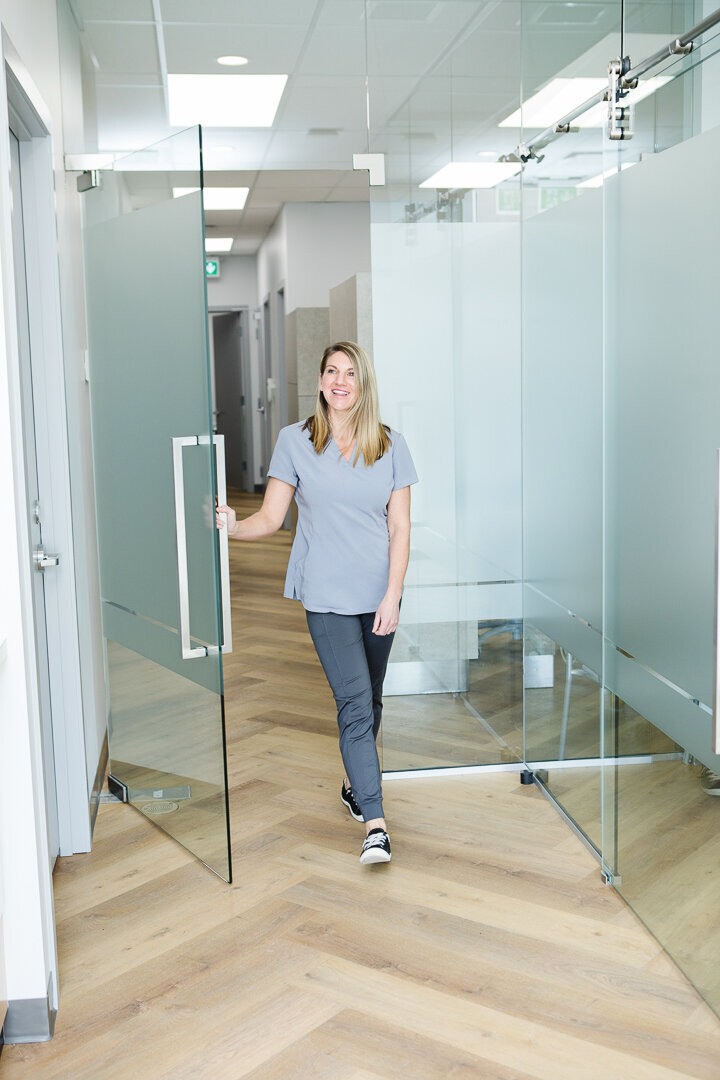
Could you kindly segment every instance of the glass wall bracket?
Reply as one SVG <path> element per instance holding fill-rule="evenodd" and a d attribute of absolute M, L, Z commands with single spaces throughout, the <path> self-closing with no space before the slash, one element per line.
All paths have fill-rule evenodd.
<path fill-rule="evenodd" d="M 613 141 L 629 140 L 633 136 L 628 127 L 629 121 L 629 108 L 621 104 L 622 98 L 628 91 L 621 87 L 621 80 L 630 68 L 630 59 L 627 57 L 622 59 L 612 60 L 608 66 L 608 88 L 607 92 L 608 110 L 608 138 Z"/>

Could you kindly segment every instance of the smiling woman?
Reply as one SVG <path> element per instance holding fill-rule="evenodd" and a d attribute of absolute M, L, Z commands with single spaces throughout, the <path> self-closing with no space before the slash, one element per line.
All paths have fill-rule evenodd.
<path fill-rule="evenodd" d="M 382 689 L 390 651 L 398 621 L 410 542 L 410 487 L 418 478 L 403 436 L 380 422 L 375 375 L 370 359 L 358 344 L 343 341 L 326 348 L 321 361 L 315 412 L 307 420 L 281 429 L 268 471 L 268 487 L 261 511 L 239 522 L 229 506 L 218 506 L 217 527 L 228 527 L 230 537 L 251 540 L 270 535 L 281 526 L 294 494 L 298 509 L 298 523 L 287 572 L 284 595 L 303 603 L 311 636 L 337 703 L 341 753 L 347 774 L 341 790 L 341 799 L 353 817 L 366 823 L 366 836 L 359 860 L 364 864 L 391 861 L 390 841 L 383 813 L 380 769 L 375 745 L 382 717 Z"/>

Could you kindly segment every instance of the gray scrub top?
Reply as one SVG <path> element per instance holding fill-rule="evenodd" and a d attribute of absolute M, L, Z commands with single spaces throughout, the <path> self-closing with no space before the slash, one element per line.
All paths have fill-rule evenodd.
<path fill-rule="evenodd" d="M 418 479 L 407 444 L 399 432 L 390 429 L 391 447 L 373 466 L 367 467 L 361 454 L 355 466 L 346 461 L 332 438 L 321 455 L 317 453 L 302 421 L 281 429 L 266 475 L 295 486 L 298 520 L 286 577 L 284 596 L 299 600 L 308 611 L 348 614 L 375 612 L 387 590 L 389 567 L 389 538 L 387 522 L 387 505 L 392 491 L 416 483 Z"/>

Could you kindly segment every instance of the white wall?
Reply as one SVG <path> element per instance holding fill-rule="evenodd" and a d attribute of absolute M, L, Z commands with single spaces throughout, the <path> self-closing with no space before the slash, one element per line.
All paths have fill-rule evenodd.
<path fill-rule="evenodd" d="M 24 461 L 19 426 L 18 368 L 9 205 L 6 188 L 9 150 L 4 79 L 0 91 L 0 162 L 3 195 L 0 222 L 0 501 L 0 564 L 8 571 L 0 577 L 0 637 L 7 636 L 6 661 L 0 667 L 0 876 L 4 882 L 0 902 L 7 973 L 7 994 L 10 1002 L 44 999 L 51 983 L 51 1007 L 57 1004 L 55 941 L 42 763 L 25 497 Z M 78 779 L 88 835 L 88 799 L 105 733 L 105 696 L 100 623 L 87 385 L 84 381 L 84 323 L 80 229 L 81 198 L 75 189 L 75 176 L 64 173 L 64 153 L 85 150 L 77 28 L 65 0 L 59 2 L 60 28 L 55 0 L 0 0 L 3 43 L 22 85 L 51 134 L 56 222 L 62 317 L 65 390 L 71 478 L 73 550 L 62 549 L 63 565 L 69 569 L 74 560 L 82 670 L 65 673 L 82 679 L 82 710 L 86 727 L 77 744 L 73 770 Z M 51 504 L 64 496 L 53 486 L 49 500 Z"/>
<path fill-rule="evenodd" d="M 6 662 L 0 666 L 0 860 L 3 891 L 1 898 L 8 1000 L 43 998 L 56 964 L 44 797 L 35 663 L 30 590 L 22 435 L 17 422 L 20 416 L 11 232 L 7 205 L 0 217 L 0 467 L 0 564 L 7 571 L 0 576 L 0 637 L 7 636 Z M 55 9 L 53 0 L 44 0 L 30 12 L 21 0 L 1 0 L 0 13 L 4 48 L 17 50 L 31 74 L 51 114 L 51 120 L 59 131 L 59 87 Z M 4 78 L 0 83 L 0 116 L 4 117 L 0 137 L 0 164 L 5 178 L 10 163 Z"/>
<path fill-rule="evenodd" d="M 68 422 L 74 550 L 76 567 L 76 593 L 80 650 L 87 781 L 89 796 L 92 790 L 107 731 L 106 679 L 99 595 L 100 591 L 91 438 L 89 388 L 85 378 L 86 325 L 85 320 L 81 219 L 83 204 L 76 187 L 76 174 L 65 174 L 58 151 L 81 152 L 85 149 L 85 122 L 83 109 L 82 60 L 77 27 L 66 0 L 58 4 L 58 30 L 61 55 L 62 145 L 56 145 L 56 196 L 61 292 L 66 403 Z"/>
<path fill-rule="evenodd" d="M 207 281 L 208 307 L 213 308 L 249 307 L 251 310 L 257 307 L 258 278 L 257 261 L 256 256 L 224 256 L 220 258 L 221 274 L 220 278 Z"/>
<path fill-rule="evenodd" d="M 329 306 L 329 290 L 358 273 L 370 270 L 370 203 L 292 203 L 285 206 L 287 265 L 286 311 L 290 312 L 297 307 L 312 307 Z"/>

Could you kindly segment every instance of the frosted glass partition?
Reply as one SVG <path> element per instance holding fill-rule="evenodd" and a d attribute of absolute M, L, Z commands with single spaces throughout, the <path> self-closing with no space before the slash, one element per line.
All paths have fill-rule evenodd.
<path fill-rule="evenodd" d="M 702 766 L 720 774 L 720 759 L 711 752 L 717 455 L 720 444 L 720 371 L 717 361 L 717 256 L 720 233 L 717 183 L 720 167 L 720 128 L 714 126 L 615 176 L 606 188 L 607 336 L 606 682 L 609 690 L 648 721 L 675 754 L 648 767 L 618 765 L 607 784 L 608 826 L 616 838 L 615 863 L 622 893 L 714 1007 L 720 1007 L 720 927 L 713 870 L 720 856 L 720 799 L 708 797 L 703 788 Z M 659 117 L 666 106 L 675 112 L 690 91 L 691 73 L 664 90 L 655 105 Z M 625 739 L 626 719 L 616 718 L 615 739 Z"/>
<path fill-rule="evenodd" d="M 103 174 L 103 187 L 86 194 L 84 238 L 93 444 L 102 607 L 110 696 L 110 773 L 127 788 L 130 801 L 226 879 L 230 876 L 225 762 L 218 551 L 214 515 L 215 496 L 204 276 L 204 232 L 199 133 L 196 128 L 116 164 L 115 173 Z M 180 559 L 181 540 L 187 552 L 187 623 L 190 647 L 203 655 L 184 656 L 181 647 L 183 584 Z M 155 201 L 134 210 L 138 194 L 150 187 Z M 174 460 L 172 439 L 193 439 Z M 173 199 L 172 186 L 192 187 L 191 193 Z M 178 525 L 175 515 L 181 495 L 185 510 Z"/>
<path fill-rule="evenodd" d="M 426 20 L 416 4 L 398 2 L 390 13 L 383 5 L 366 4 L 369 95 L 369 148 L 385 154 L 386 184 L 371 188 L 371 237 L 374 358 L 384 419 L 406 435 L 421 481 L 412 491 L 413 542 L 401 618 L 386 677 L 382 761 L 386 771 L 436 766 L 490 764 L 520 760 L 522 738 L 521 457 L 520 427 L 519 216 L 515 198 L 493 191 L 443 191 L 422 185 L 448 161 L 472 160 L 483 146 L 480 124 L 494 112 L 493 92 L 517 103 L 520 70 L 511 68 L 519 49 L 518 4 L 489 12 L 483 3 L 440 3 Z M 400 28 L 412 35 L 414 48 L 400 53 L 392 46 Z M 502 146 L 510 151 L 515 136 L 510 131 L 501 135 Z M 503 35 L 504 50 L 494 48 L 492 34 Z M 498 155 L 495 133 L 488 153 Z M 447 48 L 453 57 L 437 63 Z"/>

